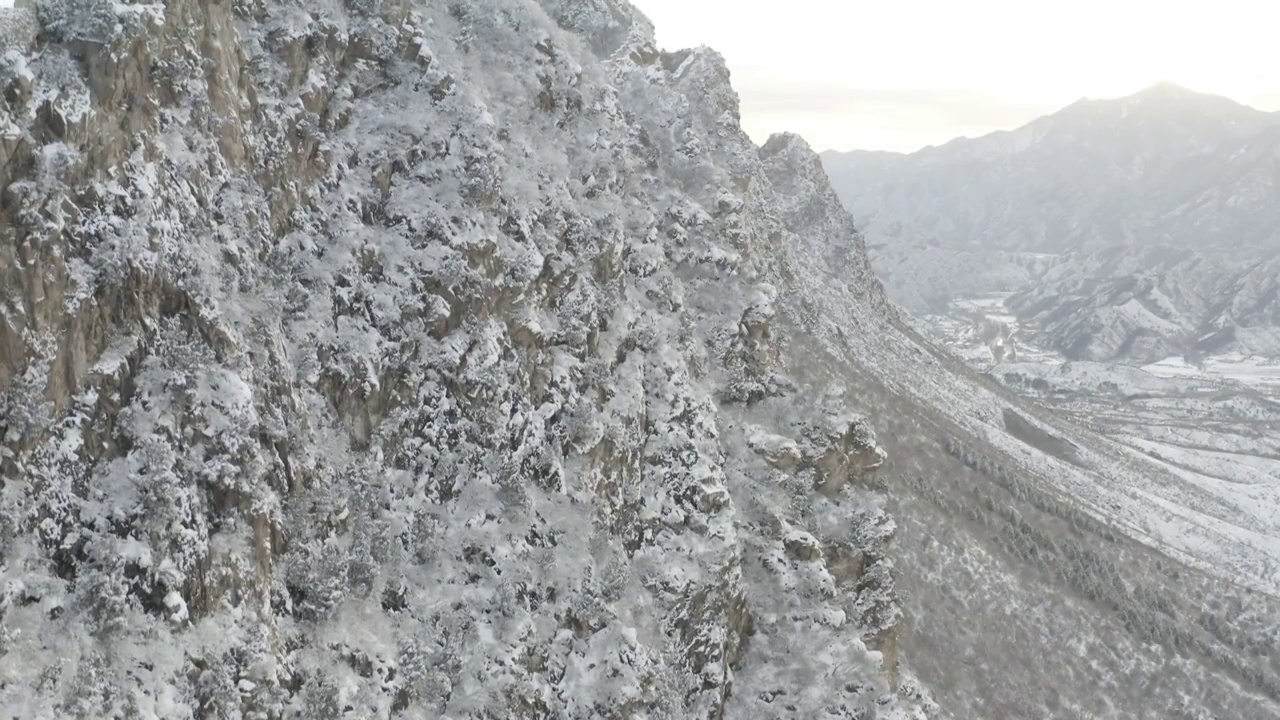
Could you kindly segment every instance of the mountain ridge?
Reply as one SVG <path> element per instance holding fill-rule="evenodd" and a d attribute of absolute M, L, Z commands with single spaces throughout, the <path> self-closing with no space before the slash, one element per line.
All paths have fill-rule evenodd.
<path fill-rule="evenodd" d="M 1148 352 L 1132 353 L 1133 362 L 1159 360 L 1150 353 L 1190 351 L 1216 320 L 1206 312 L 1246 273 L 1280 253 L 1280 163 L 1280 113 L 1264 113 L 1221 97 L 1159 87 L 1117 100 L 1082 101 L 1016 129 L 951 143 L 908 155 L 824 155 L 824 163 L 847 208 L 855 215 L 874 250 L 872 258 L 895 299 L 917 310 L 941 308 L 955 295 L 1025 291 L 1037 299 L 1020 307 L 1075 295 L 1076 289 L 1056 284 L 1061 279 L 1118 280 L 1148 269 L 1161 273 L 1172 297 L 1185 299 L 1174 328 L 1099 316 L 1081 306 L 1070 329 L 1030 316 L 1023 319 L 1059 348 L 1075 348 L 1073 359 L 1106 360 L 1122 358 L 1140 335 L 1157 340 Z M 1266 311 L 1239 318 L 1242 339 L 1233 349 L 1245 353 L 1280 354 L 1267 331 L 1252 334 L 1253 322 L 1271 314 Z M 1093 343 L 1087 337 L 1103 326 L 1112 338 Z M 964 273 L 947 273 L 946 267 L 964 268 Z"/>
<path fill-rule="evenodd" d="M 1243 109 L 1259 115 L 1275 117 L 1280 115 L 1280 111 L 1265 111 L 1223 95 L 1195 91 L 1177 83 L 1161 81 L 1124 96 L 1114 97 L 1101 97 L 1083 96 L 1056 111 L 1033 118 L 1016 127 L 997 129 L 977 136 L 960 136 L 936 145 L 929 145 L 919 149 L 910 151 L 880 150 L 853 148 L 848 150 L 824 149 L 818 153 L 824 159 L 858 155 L 903 157 L 945 147 L 950 144 L 979 141 L 996 136 L 1005 136 L 1052 117 L 1072 108 L 1082 108 L 1091 106 L 1118 109 L 1124 105 L 1143 100 L 1193 99 L 1213 101 L 1222 106 Z"/>

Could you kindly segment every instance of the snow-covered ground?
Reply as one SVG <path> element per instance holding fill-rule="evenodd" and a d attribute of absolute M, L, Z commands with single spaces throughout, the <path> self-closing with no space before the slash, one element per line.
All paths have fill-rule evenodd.
<path fill-rule="evenodd" d="M 915 320 L 916 327 L 938 340 L 976 369 L 988 372 L 1001 362 L 993 355 L 991 339 L 983 337 L 983 323 L 1005 324 L 1010 334 L 1000 342 L 1006 349 L 1003 361 L 1069 367 L 1081 382 L 1098 384 L 1109 381 L 1145 386 L 1153 383 L 1148 378 L 1177 379 L 1173 392 L 1216 389 L 1224 383 L 1238 383 L 1273 397 L 1280 389 L 1280 359 L 1232 353 L 1205 357 L 1198 365 L 1176 355 L 1138 368 L 1104 363 L 1082 362 L 1069 363 L 1058 352 L 1037 346 L 1004 303 L 1011 293 L 996 292 L 953 300 L 946 313 L 925 315 Z M 1104 377 L 1114 373 L 1114 378 Z"/>
<path fill-rule="evenodd" d="M 971 366 L 985 371 L 1002 360 L 1013 360 L 1039 362 L 1054 362 L 1062 359 L 1056 352 L 1045 350 L 1027 342 L 1016 318 L 1005 306 L 1005 300 L 1013 294 L 1009 292 L 993 292 L 953 300 L 945 313 L 929 314 L 911 318 L 917 329 L 941 342 L 950 350 Z M 998 360 L 993 350 L 997 346 L 1004 347 L 1004 353 Z M 992 339 L 993 327 L 1004 331 L 994 333 L 999 337 Z"/>
<path fill-rule="evenodd" d="M 1061 472 L 1062 488 L 1134 534 L 1171 555 L 1263 592 L 1280 596 L 1280 361 L 1239 355 L 1211 356 L 1196 365 L 1176 356 L 1142 367 L 1067 360 L 1019 339 L 1016 321 L 1006 317 L 1001 296 L 991 295 L 954 302 L 951 314 L 926 316 L 915 323 L 974 368 L 1026 398 L 1093 431 L 1095 438 L 1081 446 L 1085 476 L 1097 475 L 1096 482 L 1074 482 Z M 1002 353 L 982 330 L 987 320 L 1004 321 L 1012 330 Z"/>
<path fill-rule="evenodd" d="M 1011 324 L 1016 324 L 1016 317 L 1009 312 L 1005 305 L 1005 300 L 1014 293 L 1008 292 L 992 292 L 969 298 L 962 298 L 955 300 L 952 304 L 954 309 L 967 314 L 974 313 L 981 313 L 993 319 L 1007 322 Z"/>
<path fill-rule="evenodd" d="M 1143 367 L 1144 371 L 1160 377 L 1230 379 L 1262 390 L 1280 391 L 1280 360 L 1236 354 L 1212 356 L 1205 359 L 1200 367 L 1191 364 L 1181 357 L 1171 357 Z"/>

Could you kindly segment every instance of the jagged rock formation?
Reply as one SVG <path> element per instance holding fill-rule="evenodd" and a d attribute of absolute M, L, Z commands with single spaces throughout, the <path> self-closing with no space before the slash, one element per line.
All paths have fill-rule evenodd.
<path fill-rule="evenodd" d="M 787 349 L 793 329 L 777 318 L 796 294 L 795 229 L 772 183 L 777 174 L 819 173 L 816 156 L 789 138 L 760 152 L 741 131 L 725 64 L 712 51 L 659 52 L 646 19 L 624 3 L 593 0 L 307 4 L 278 1 L 133 5 L 93 0 L 46 0 L 20 18 L 40 30 L 15 39 L 3 62 L 4 117 L 0 444 L 0 706 L 22 718 L 633 717 L 917 717 L 930 702 L 902 678 L 895 647 L 899 612 L 884 546 L 892 529 L 868 480 L 884 458 L 873 433 L 838 392 L 818 391 Z M 750 450 L 748 427 L 796 449 L 793 463 Z M 848 228 L 824 241 L 851 258 L 861 256 L 858 237 Z M 788 168 L 777 152 L 799 153 L 806 167 Z M 866 272 L 856 279 L 867 297 L 879 293 Z"/>
<path fill-rule="evenodd" d="M 861 152 L 824 154 L 824 162 L 849 210 L 863 221 L 874 259 L 892 298 L 917 310 L 941 311 L 951 299 L 996 291 L 1019 292 L 1009 309 L 1048 346 L 1072 359 L 1144 363 L 1178 352 L 1235 352 L 1280 355 L 1277 295 L 1272 291 L 1280 245 L 1280 173 L 1280 113 L 1265 113 L 1219 98 L 1164 84 L 1118 100 L 1084 100 L 1013 131 L 955 141 L 908 155 Z"/>

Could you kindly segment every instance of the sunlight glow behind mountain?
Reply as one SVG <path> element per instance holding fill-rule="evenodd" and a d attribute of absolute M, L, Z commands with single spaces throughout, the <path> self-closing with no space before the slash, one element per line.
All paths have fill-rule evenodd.
<path fill-rule="evenodd" d="M 1084 0 L 1063 7 L 1009 0 L 977 0 L 960 4 L 931 0 L 873 3 L 835 3 L 824 0 L 792 0 L 784 4 L 754 0 L 636 0 L 657 25 L 659 41 L 667 48 L 710 45 L 725 55 L 742 98 L 745 128 L 760 140 L 781 129 L 802 133 L 816 148 L 912 150 L 959 136 L 1012 128 L 1082 97 L 1118 97 L 1164 80 L 1226 96 L 1264 110 L 1280 110 L 1280 85 L 1274 72 L 1274 29 L 1280 22 L 1280 6 L 1251 0 L 1225 0 L 1208 9 L 1200 3 Z"/>

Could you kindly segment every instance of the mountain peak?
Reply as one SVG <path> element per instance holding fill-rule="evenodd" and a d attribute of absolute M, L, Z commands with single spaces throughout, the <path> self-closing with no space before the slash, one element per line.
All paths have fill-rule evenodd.
<path fill-rule="evenodd" d="M 1207 133 L 1230 128 L 1237 122 L 1247 122 L 1250 129 L 1259 123 L 1267 124 L 1266 113 L 1222 95 L 1199 92 L 1171 82 L 1159 82 L 1126 96 L 1112 99 L 1098 99 L 1084 98 L 1047 118 L 1071 118 L 1073 123 L 1082 116 L 1096 118 L 1100 116 L 1133 122 L 1154 118 L 1160 118 L 1181 123 L 1209 123 L 1201 129 Z"/>
<path fill-rule="evenodd" d="M 1160 98 L 1186 98 L 1204 95 L 1172 82 L 1160 81 L 1130 96 L 1135 99 Z"/>
<path fill-rule="evenodd" d="M 1125 96 L 1109 98 L 1083 97 L 1063 110 L 1070 110 L 1074 108 L 1116 108 L 1131 109 L 1138 106 L 1162 107 L 1168 105 L 1192 107 L 1206 107 L 1210 106 L 1239 108 L 1244 110 L 1258 112 L 1253 108 L 1221 95 L 1196 91 L 1172 82 L 1161 81 Z"/>

